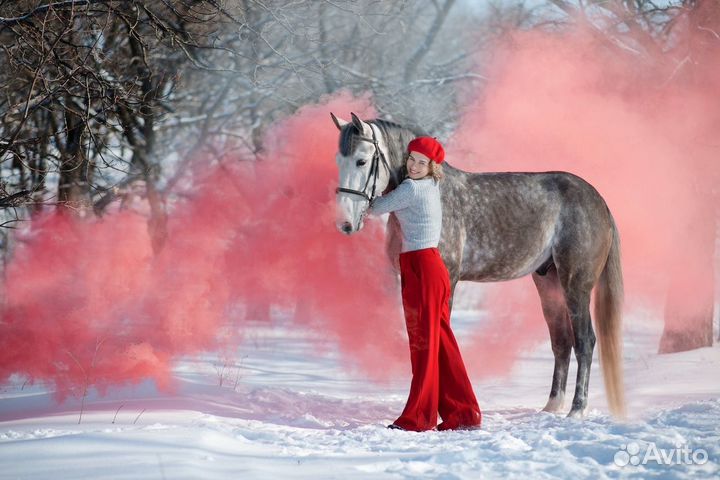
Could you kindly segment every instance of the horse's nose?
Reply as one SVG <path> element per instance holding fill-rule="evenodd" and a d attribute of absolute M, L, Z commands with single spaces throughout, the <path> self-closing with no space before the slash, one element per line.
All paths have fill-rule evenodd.
<path fill-rule="evenodd" d="M 348 234 L 350 234 L 352 231 L 352 224 L 349 222 L 344 222 L 341 227 L 342 232 Z"/>

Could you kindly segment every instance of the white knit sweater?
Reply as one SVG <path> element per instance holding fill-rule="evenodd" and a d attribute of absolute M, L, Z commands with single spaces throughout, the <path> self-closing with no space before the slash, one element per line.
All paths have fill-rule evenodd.
<path fill-rule="evenodd" d="M 419 180 L 405 179 L 395 190 L 375 199 L 369 211 L 370 214 L 379 215 L 391 212 L 395 212 L 400 224 L 402 232 L 402 252 L 424 249 L 438 246 L 440 238 L 442 222 L 442 209 L 441 205 L 439 183 L 429 176 Z"/>

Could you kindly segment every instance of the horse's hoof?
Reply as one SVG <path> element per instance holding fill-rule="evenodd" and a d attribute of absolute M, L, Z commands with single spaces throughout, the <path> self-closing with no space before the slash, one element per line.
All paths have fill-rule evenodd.
<path fill-rule="evenodd" d="M 564 403 L 563 398 L 559 397 L 550 398 L 543 409 L 544 412 L 556 413 L 563 409 Z"/>
<path fill-rule="evenodd" d="M 571 418 L 580 419 L 584 418 L 585 414 L 585 409 L 576 409 L 574 408 L 568 413 L 567 418 Z"/>

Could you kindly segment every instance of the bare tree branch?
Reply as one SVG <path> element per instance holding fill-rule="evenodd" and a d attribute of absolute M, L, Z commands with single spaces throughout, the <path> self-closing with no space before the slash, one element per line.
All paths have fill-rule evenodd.
<path fill-rule="evenodd" d="M 49 12 L 51 10 L 60 10 L 68 8 L 72 8 L 79 6 L 106 3 L 119 0 L 66 0 L 62 1 L 38 6 L 33 10 L 23 15 L 11 18 L 6 18 L 0 17 L 0 25 L 8 27 L 27 21 L 40 14 Z"/>

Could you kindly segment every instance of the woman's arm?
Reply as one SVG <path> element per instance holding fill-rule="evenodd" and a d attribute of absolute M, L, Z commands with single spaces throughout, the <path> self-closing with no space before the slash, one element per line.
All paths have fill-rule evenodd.
<path fill-rule="evenodd" d="M 379 215 L 395 211 L 408 207 L 412 202 L 415 192 L 415 186 L 413 180 L 405 180 L 397 188 L 383 196 L 375 198 L 368 211 L 370 214 Z"/>

